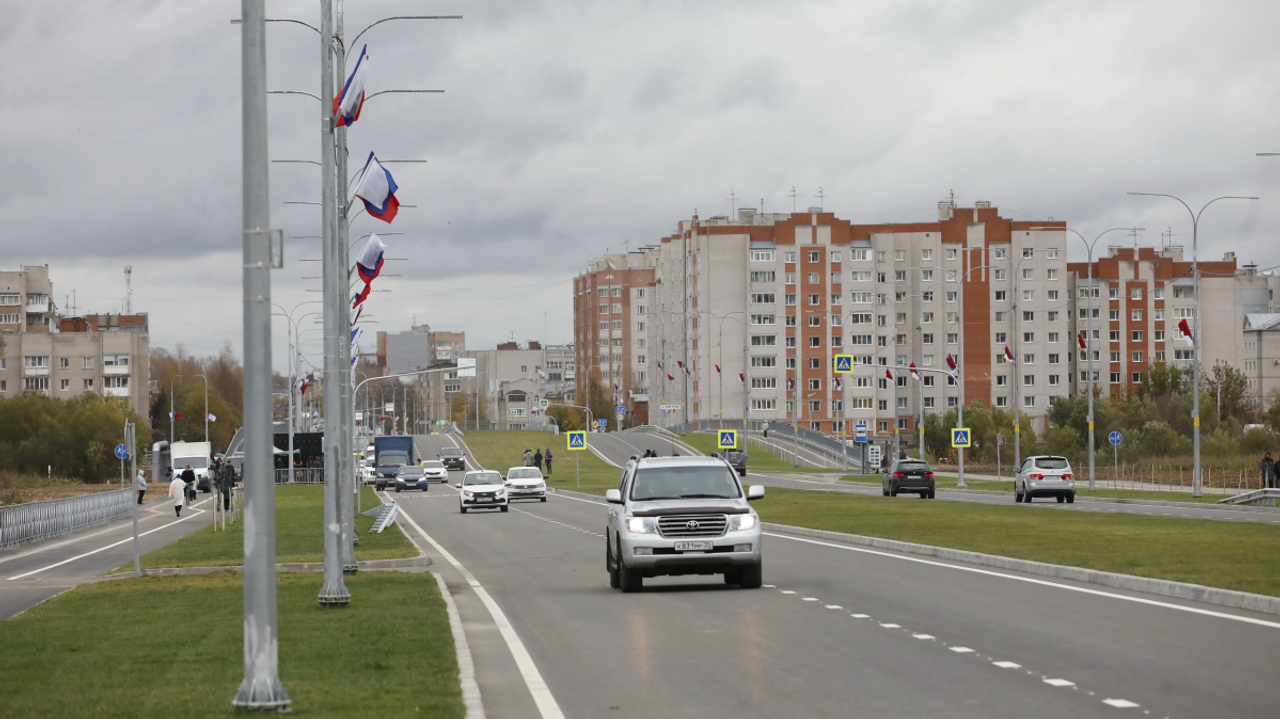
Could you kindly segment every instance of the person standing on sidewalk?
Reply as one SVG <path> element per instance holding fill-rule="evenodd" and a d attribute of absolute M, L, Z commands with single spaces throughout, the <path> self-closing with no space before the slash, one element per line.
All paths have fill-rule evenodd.
<path fill-rule="evenodd" d="M 535 450 L 533 457 L 533 465 L 542 473 L 543 456 L 541 450 Z"/>
<path fill-rule="evenodd" d="M 1261 475 L 1262 483 L 1264 489 L 1271 488 L 1277 488 L 1277 467 L 1275 461 L 1273 460 L 1270 452 L 1265 452 L 1264 457 L 1260 462 L 1259 467 Z"/>
<path fill-rule="evenodd" d="M 533 459 L 532 450 L 526 449 L 522 457 L 523 466 L 527 467 L 531 467 L 533 464 Z"/>
<path fill-rule="evenodd" d="M 168 496 L 174 501 L 175 515 L 179 517 L 185 500 L 186 488 L 186 483 L 179 474 L 170 483 L 168 491 Z"/>
<path fill-rule="evenodd" d="M 137 504 L 142 505 L 144 500 L 143 500 L 147 487 L 144 470 L 139 469 L 134 480 L 134 487 L 137 493 Z"/>
<path fill-rule="evenodd" d="M 547 448 L 543 456 L 546 470 L 546 475 L 549 476 L 552 474 L 552 452 L 551 448 Z"/>

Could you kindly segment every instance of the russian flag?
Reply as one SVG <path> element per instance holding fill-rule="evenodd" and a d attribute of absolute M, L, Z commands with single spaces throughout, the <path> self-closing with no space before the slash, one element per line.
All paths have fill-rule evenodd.
<path fill-rule="evenodd" d="M 667 379 L 670 381 L 674 381 L 674 376 L 668 373 L 667 375 Z"/>
<path fill-rule="evenodd" d="M 362 49 L 355 67 L 346 82 L 340 95 L 334 99 L 334 115 L 338 117 L 336 126 L 350 126 L 359 119 L 365 97 L 365 78 L 368 67 L 367 43 Z"/>
<path fill-rule="evenodd" d="M 834 385 L 834 389 L 838 391 L 842 391 L 842 380 L 838 377 L 833 379 Z"/>
<path fill-rule="evenodd" d="M 664 368 L 663 367 L 662 362 L 660 361 L 657 362 L 657 367 L 660 369 Z"/>
<path fill-rule="evenodd" d="M 362 313 L 362 305 L 354 302 L 349 314 L 349 326 L 355 326 Z"/>
<path fill-rule="evenodd" d="M 1016 363 L 1016 360 L 1013 354 L 1007 345 L 1004 348 L 1004 354 L 1007 361 L 1011 363 Z"/>
<path fill-rule="evenodd" d="M 1181 339 L 1185 340 L 1189 346 L 1194 346 L 1194 339 L 1189 324 L 1185 318 L 1178 323 L 1178 329 L 1181 335 Z"/>
<path fill-rule="evenodd" d="M 172 412 L 170 414 L 170 418 L 176 420 L 180 420 L 182 417 L 182 413 Z"/>
<path fill-rule="evenodd" d="M 390 173 L 378 162 L 374 153 L 370 153 L 354 194 L 363 201 L 368 214 L 390 224 L 398 212 L 399 203 L 395 195 L 398 187 Z"/>
<path fill-rule="evenodd" d="M 947 354 L 946 363 L 950 371 L 953 373 L 957 370 L 957 364 L 954 358 L 951 354 Z"/>
<path fill-rule="evenodd" d="M 363 288 L 358 294 L 353 297 L 353 306 L 357 308 L 366 300 L 371 291 L 371 286 L 368 284 L 364 284 Z M 355 316 L 359 317 L 359 312 L 357 312 Z"/>
<path fill-rule="evenodd" d="M 385 261 L 384 256 L 385 246 L 375 234 L 371 234 L 364 248 L 357 259 L 357 271 L 360 277 L 366 284 L 370 284 L 380 273 Z"/>
<path fill-rule="evenodd" d="M 910 363 L 909 368 L 910 373 L 913 378 L 920 380 L 921 376 L 914 363 Z"/>
<path fill-rule="evenodd" d="M 787 379 L 787 389 L 793 391 L 795 388 L 795 382 L 793 378 L 789 377 Z"/>
<path fill-rule="evenodd" d="M 1080 349 L 1084 350 L 1087 349 L 1087 344 L 1085 339 L 1082 333 L 1078 333 L 1077 338 Z"/>
<path fill-rule="evenodd" d="M 358 347 L 358 343 L 363 331 L 362 328 L 356 327 L 350 330 L 350 342 L 352 346 L 354 355 L 354 350 Z"/>
<path fill-rule="evenodd" d="M 740 372 L 738 375 L 741 381 L 745 384 L 745 373 Z"/>
<path fill-rule="evenodd" d="M 894 378 L 890 370 L 886 368 L 885 373 L 885 375 L 888 380 L 892 381 Z"/>

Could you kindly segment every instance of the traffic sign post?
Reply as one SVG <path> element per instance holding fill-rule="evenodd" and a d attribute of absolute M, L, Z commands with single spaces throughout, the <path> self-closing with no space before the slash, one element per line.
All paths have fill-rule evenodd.
<path fill-rule="evenodd" d="M 864 423 L 859 423 L 855 425 L 855 436 L 854 441 L 858 443 L 866 443 L 868 440 L 867 436 L 868 426 Z"/>
<path fill-rule="evenodd" d="M 1122 434 L 1118 431 L 1112 431 L 1107 438 L 1113 447 L 1114 476 L 1115 488 L 1118 488 L 1118 447 L 1122 441 Z"/>
<path fill-rule="evenodd" d="M 607 419 L 598 419 L 594 421 L 598 432 L 605 432 L 607 429 Z"/>
<path fill-rule="evenodd" d="M 834 373 L 839 374 L 848 374 L 853 372 L 856 365 L 856 361 L 853 355 L 838 354 L 834 356 L 833 360 L 834 366 Z"/>
<path fill-rule="evenodd" d="M 971 433 L 969 428 L 953 428 L 951 431 L 951 446 L 954 448 L 962 448 L 966 449 L 971 447 Z"/>
<path fill-rule="evenodd" d="M 544 410 L 548 408 L 550 403 L 548 399 L 541 399 L 539 402 L 539 407 Z"/>
<path fill-rule="evenodd" d="M 737 430 L 718 430 L 718 449 L 733 449 L 737 448 Z"/>
<path fill-rule="evenodd" d="M 860 465 L 860 470 L 864 475 L 866 472 L 867 458 L 866 454 L 867 432 L 867 424 L 864 422 L 858 422 L 854 427 L 854 441 L 859 445 Z M 842 446 L 842 454 L 845 450 Z"/>
<path fill-rule="evenodd" d="M 586 449 L 587 445 L 586 431 L 566 431 L 567 443 L 567 449 L 575 452 L 575 475 L 577 488 L 580 489 L 580 465 L 578 452 Z"/>

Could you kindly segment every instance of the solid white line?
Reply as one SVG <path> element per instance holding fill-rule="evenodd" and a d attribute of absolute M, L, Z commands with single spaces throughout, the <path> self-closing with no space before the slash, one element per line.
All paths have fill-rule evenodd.
<path fill-rule="evenodd" d="M 1207 616 L 1232 620 L 1280 630 L 1280 623 L 1244 616 L 1236 615 L 1139 597 L 1130 596 L 1011 574 L 913 557 L 899 555 L 883 551 L 804 538 L 775 533 L 765 532 L 764 535 L 805 543 L 868 554 L 904 561 L 990 576 L 1093 595 L 1182 611 Z"/>
<path fill-rule="evenodd" d="M 98 553 L 132 541 L 132 534 L 125 539 L 41 568 L 8 578 L 7 581 L 19 580 L 69 563 Z M 210 500 L 206 499 L 191 506 L 192 512 L 188 516 L 139 534 L 139 537 L 145 536 L 182 522 L 204 513 L 204 510 L 198 510 L 194 508 Z"/>
<path fill-rule="evenodd" d="M 459 571 L 487 608 L 509 649 L 543 719 L 564 719 L 564 715 L 542 677 L 526 648 L 511 625 L 501 608 L 474 576 L 441 545 L 429 535 L 407 514 L 402 513 L 401 516 L 452 565 Z"/>
<path fill-rule="evenodd" d="M 459 668 L 459 676 L 467 719 L 486 719 L 479 687 L 476 678 L 473 658 L 457 607 L 442 575 L 437 572 L 432 572 L 436 579 L 442 596 L 446 604 L 451 630 L 455 643 L 456 656 Z"/>

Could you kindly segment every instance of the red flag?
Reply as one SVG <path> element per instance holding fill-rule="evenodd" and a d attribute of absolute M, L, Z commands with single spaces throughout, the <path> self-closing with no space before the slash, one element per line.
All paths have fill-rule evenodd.
<path fill-rule="evenodd" d="M 835 377 L 833 381 L 834 381 L 834 389 L 838 391 L 842 390 L 842 381 L 839 377 Z"/>
<path fill-rule="evenodd" d="M 1084 350 L 1087 349 L 1087 344 L 1085 339 L 1082 333 L 1078 333 L 1077 338 L 1080 349 Z"/>
<path fill-rule="evenodd" d="M 1194 339 L 1189 324 L 1185 318 L 1178 323 L 1178 329 L 1183 339 L 1187 342 L 1188 345 L 1194 345 Z"/>
<path fill-rule="evenodd" d="M 664 368 L 660 360 L 657 363 L 657 367 L 660 369 Z"/>
<path fill-rule="evenodd" d="M 894 378 L 890 370 L 886 368 L 885 372 L 886 378 L 889 380 L 893 380 Z"/>
<path fill-rule="evenodd" d="M 674 381 L 674 376 L 670 375 L 672 374 L 667 374 L 667 379 L 670 381 Z"/>
<path fill-rule="evenodd" d="M 719 364 L 714 364 L 715 370 L 718 375 L 721 374 L 721 370 Z"/>
<path fill-rule="evenodd" d="M 921 376 L 914 363 L 910 363 L 909 368 L 911 374 L 914 379 L 920 380 Z"/>
<path fill-rule="evenodd" d="M 795 386 L 795 382 L 793 378 L 789 377 L 787 379 L 787 390 L 794 390 Z"/>
<path fill-rule="evenodd" d="M 741 372 L 738 375 L 740 379 L 744 384 L 745 382 L 745 374 Z"/>
<path fill-rule="evenodd" d="M 1007 360 L 1012 363 L 1016 363 L 1016 360 L 1013 354 L 1007 345 L 1004 348 L 1004 353 Z"/>

